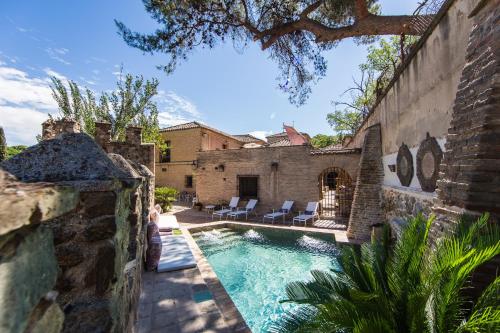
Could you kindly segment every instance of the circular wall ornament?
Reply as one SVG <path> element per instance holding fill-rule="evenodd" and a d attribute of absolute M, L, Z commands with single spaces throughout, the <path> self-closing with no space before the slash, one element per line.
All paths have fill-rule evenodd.
<path fill-rule="evenodd" d="M 416 157 L 417 173 L 417 177 L 423 191 L 430 192 L 434 192 L 436 188 L 436 185 L 439 174 L 439 167 L 443 154 L 439 145 L 434 137 L 430 137 L 429 133 L 427 133 L 427 137 L 421 143 L 418 151 Z"/>
<path fill-rule="evenodd" d="M 397 175 L 402 185 L 408 187 L 410 184 L 414 174 L 413 162 L 413 158 L 411 152 L 406 144 L 402 143 L 399 149 L 397 157 L 397 164 L 396 162 L 397 170 Z"/>

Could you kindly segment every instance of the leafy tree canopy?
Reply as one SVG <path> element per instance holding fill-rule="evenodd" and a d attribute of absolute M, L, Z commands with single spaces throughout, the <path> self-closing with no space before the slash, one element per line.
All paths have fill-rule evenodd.
<path fill-rule="evenodd" d="M 157 106 L 153 98 L 157 93 L 157 88 L 159 83 L 157 79 L 146 80 L 141 76 L 133 76 L 127 73 L 125 76 L 121 75 L 117 83 L 117 89 L 110 93 L 102 92 L 98 102 L 94 92 L 87 88 L 82 89 L 73 81 L 68 81 L 69 91 L 60 79 L 52 76 L 52 94 L 58 105 L 62 118 L 74 119 L 80 123 L 84 132 L 92 136 L 95 134 L 95 121 L 111 122 L 111 139 L 121 141 L 125 139 L 125 129 L 131 125 L 143 127 L 142 137 L 144 142 L 151 142 L 163 145 L 159 131 L 158 113 Z"/>
<path fill-rule="evenodd" d="M 347 98 L 341 101 L 333 101 L 335 111 L 327 115 L 327 120 L 334 131 L 342 136 L 355 134 L 355 133 L 383 90 L 387 87 L 401 61 L 402 48 L 405 49 L 417 41 L 416 37 L 406 37 L 403 39 L 397 35 L 387 39 L 381 39 L 378 44 L 369 46 L 366 62 L 359 65 L 360 73 L 360 81 L 354 80 L 354 86 L 346 90 L 343 95 L 348 94 Z"/>
<path fill-rule="evenodd" d="M 13 146 L 8 146 L 6 152 L 7 152 L 7 156 L 6 158 L 8 159 L 20 153 L 26 149 L 27 149 L 27 146 L 23 145 L 17 145 Z"/>
<path fill-rule="evenodd" d="M 238 0 L 143 0 L 146 10 L 159 25 L 156 31 L 144 34 L 133 31 L 122 22 L 116 22 L 119 30 L 127 44 L 148 53 L 161 52 L 169 55 L 169 62 L 162 68 L 168 73 L 172 72 L 180 60 L 185 60 L 195 47 L 213 47 L 222 41 L 232 41 L 234 45 L 242 47 L 253 41 L 259 42 L 263 50 L 267 50 L 271 59 L 276 60 L 281 73 L 280 88 L 289 94 L 291 102 L 300 105 L 304 103 L 311 89 L 310 85 L 325 75 L 327 65 L 322 53 L 337 45 L 340 40 L 351 37 L 360 43 L 371 42 L 373 36 L 386 35 L 420 35 L 425 29 L 432 16 L 425 15 L 400 15 L 394 16 L 380 15 L 380 7 L 375 0 Z"/>
<path fill-rule="evenodd" d="M 333 145 L 341 143 L 341 137 L 338 135 L 332 135 L 318 134 L 311 138 L 311 143 L 314 148 L 324 148 Z"/>

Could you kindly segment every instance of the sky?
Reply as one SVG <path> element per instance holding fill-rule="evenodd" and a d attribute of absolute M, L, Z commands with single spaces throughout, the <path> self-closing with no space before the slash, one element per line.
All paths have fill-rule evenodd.
<path fill-rule="evenodd" d="M 160 113 L 160 125 L 164 127 L 195 120 L 233 134 L 251 133 L 259 137 L 281 131 L 283 123 L 290 124 L 314 137 L 317 133 L 334 134 L 326 121 L 326 115 L 334 110 L 332 100 L 338 100 L 359 73 L 358 67 L 366 58 L 366 46 L 357 46 L 350 40 L 342 41 L 339 46 L 325 54 L 329 64 L 327 75 L 315 85 L 307 103 L 299 108 L 290 104 L 287 95 L 278 89 L 278 67 L 257 44 L 250 44 L 243 52 L 234 49 L 232 44 L 219 45 L 212 49 L 198 49 L 169 76 L 156 67 L 168 62 L 165 54 L 148 55 L 126 45 L 117 32 L 114 19 L 121 21 L 137 32 L 150 32 L 158 26 L 148 15 L 141 0 L 82 0 L 78 1 L 56 0 L 42 1 L 36 0 L 14 1 L 0 0 L 0 125 L 4 128 L 8 145 L 24 144 L 29 145 L 36 143 L 36 135 L 41 132 L 41 123 L 46 120 L 49 114 L 58 115 L 57 106 L 51 95 L 49 77 L 54 76 L 63 79 L 70 79 L 97 92 L 113 90 L 116 85 L 117 74 L 123 66 L 124 72 L 142 75 L 146 78 L 158 78 L 160 82 L 157 100 Z M 380 0 L 383 14 L 411 14 L 418 0 Z"/>

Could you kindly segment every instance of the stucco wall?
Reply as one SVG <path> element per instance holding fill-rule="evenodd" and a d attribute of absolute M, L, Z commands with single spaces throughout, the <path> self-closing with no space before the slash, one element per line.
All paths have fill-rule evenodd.
<path fill-rule="evenodd" d="M 187 161 L 191 161 L 196 159 L 196 154 L 201 148 L 201 128 L 192 128 L 183 130 L 162 132 L 161 135 L 164 140 L 171 142 L 171 162 Z M 157 151 L 157 161 L 160 161 L 159 151 Z"/>
<path fill-rule="evenodd" d="M 354 181 L 357 174 L 359 159 L 359 153 L 331 155 L 311 155 L 310 147 L 304 146 L 292 146 L 290 147 L 279 147 L 199 152 L 198 157 L 198 167 L 196 171 L 197 181 L 197 193 L 200 200 L 203 204 L 216 203 L 220 201 L 229 201 L 231 197 L 238 195 L 238 175 L 252 175 L 259 176 L 258 194 L 259 200 L 258 210 L 262 212 L 274 208 L 280 208 L 284 200 L 295 200 L 294 210 L 303 210 L 308 201 L 319 201 L 319 187 L 318 178 L 322 171 L 330 167 L 338 167 L 346 170 Z M 224 164 L 224 172 L 215 170 L 220 164 Z M 277 170 L 273 170 L 271 163 L 278 162 Z"/>
<path fill-rule="evenodd" d="M 156 186 L 165 186 L 172 187 L 180 191 L 193 192 L 195 191 L 196 183 L 192 162 L 185 163 L 179 162 L 174 162 L 172 163 L 163 163 L 158 165 L 156 169 L 156 173 L 155 177 L 156 181 Z M 193 188 L 185 188 L 185 176 L 189 175 L 193 175 Z"/>

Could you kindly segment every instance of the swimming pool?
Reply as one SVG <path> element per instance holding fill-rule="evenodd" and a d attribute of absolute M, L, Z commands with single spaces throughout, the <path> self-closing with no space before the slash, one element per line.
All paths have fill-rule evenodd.
<path fill-rule="evenodd" d="M 292 231 L 267 229 L 237 229 L 224 228 L 192 234 L 195 240 L 250 328 L 253 333 L 267 332 L 269 328 L 280 316 L 284 311 L 292 309 L 295 305 L 287 303 L 282 304 L 278 302 L 286 298 L 285 287 L 289 282 L 310 279 L 310 270 L 314 269 L 327 270 L 335 266 L 337 251 L 331 235 L 315 234 L 307 234 Z"/>

